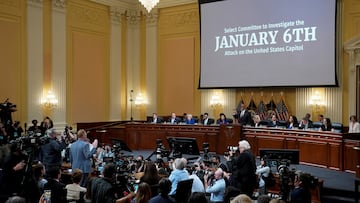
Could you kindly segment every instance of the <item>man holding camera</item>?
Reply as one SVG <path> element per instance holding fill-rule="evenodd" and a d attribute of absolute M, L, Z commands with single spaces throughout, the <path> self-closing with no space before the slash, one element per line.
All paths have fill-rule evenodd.
<path fill-rule="evenodd" d="M 57 133 L 55 129 L 53 128 L 52 128 L 47 131 L 48 137 L 45 144 L 41 146 L 40 153 L 40 158 L 41 162 L 45 165 L 46 170 L 50 168 L 51 167 L 61 167 L 62 162 L 62 158 L 61 153 L 66 147 L 67 146 L 65 142 L 64 137 Z"/>
<path fill-rule="evenodd" d="M 71 166 L 73 171 L 78 168 L 79 169 L 83 171 L 83 176 L 81 181 L 80 184 L 82 187 L 86 187 L 88 176 L 92 171 L 91 163 L 91 159 L 96 152 L 96 149 L 98 145 L 98 141 L 96 138 L 92 144 L 90 144 L 88 140 L 86 131 L 84 129 L 80 129 L 77 134 L 78 138 L 76 142 L 73 143 L 70 147 L 70 158 Z"/>

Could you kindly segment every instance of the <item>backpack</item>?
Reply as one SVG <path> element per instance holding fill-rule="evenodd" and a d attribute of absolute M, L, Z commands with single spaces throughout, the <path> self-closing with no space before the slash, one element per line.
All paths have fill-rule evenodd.
<path fill-rule="evenodd" d="M 274 175 L 270 169 L 269 175 L 268 173 L 268 177 L 262 176 L 263 181 L 264 179 L 265 185 L 267 188 L 275 186 L 276 181 Z"/>

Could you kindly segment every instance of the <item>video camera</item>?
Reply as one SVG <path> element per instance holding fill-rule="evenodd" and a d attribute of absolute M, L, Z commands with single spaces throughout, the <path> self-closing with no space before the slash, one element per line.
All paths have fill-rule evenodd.
<path fill-rule="evenodd" d="M 11 144 L 15 145 L 16 149 L 21 151 L 25 150 L 26 151 L 31 151 L 45 144 L 49 143 L 49 138 L 45 136 L 38 136 L 31 134 L 27 134 L 27 135 L 20 137 L 12 141 Z"/>

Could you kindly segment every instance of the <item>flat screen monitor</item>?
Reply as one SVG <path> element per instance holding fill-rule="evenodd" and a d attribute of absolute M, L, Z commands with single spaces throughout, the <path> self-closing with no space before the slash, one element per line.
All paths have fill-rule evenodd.
<path fill-rule="evenodd" d="M 132 152 L 132 151 L 123 140 L 119 139 L 117 139 L 113 138 L 112 140 L 111 138 L 114 150 L 118 150 L 123 151 L 121 150 L 125 151 Z"/>
<path fill-rule="evenodd" d="M 336 55 L 340 55 L 336 51 L 336 36 L 337 14 L 337 0 L 226 0 L 198 0 L 200 11 L 201 46 L 200 60 L 200 88 L 228 88 L 251 87 L 276 87 L 337 86 L 336 69 Z"/>
<path fill-rule="evenodd" d="M 197 143 L 196 138 L 175 137 L 174 137 L 167 137 L 167 141 L 170 147 L 170 150 L 174 151 L 179 152 L 182 154 L 196 155 L 200 155 L 199 149 Z"/>
<path fill-rule="evenodd" d="M 260 153 L 260 157 L 265 159 L 270 165 L 274 165 L 276 166 L 279 162 L 288 161 L 289 161 L 290 164 L 299 164 L 299 150 L 297 149 L 276 149 L 260 148 L 259 151 Z M 271 163 L 276 162 L 276 164 L 273 164 Z"/>

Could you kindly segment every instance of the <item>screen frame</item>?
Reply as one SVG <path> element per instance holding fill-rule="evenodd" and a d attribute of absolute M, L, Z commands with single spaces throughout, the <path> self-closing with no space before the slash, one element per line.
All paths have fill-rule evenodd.
<path fill-rule="evenodd" d="M 201 41 L 202 34 L 201 23 L 202 25 L 201 14 L 201 4 L 205 4 L 209 3 L 225 1 L 226 0 L 198 0 L 199 19 L 200 47 L 199 72 L 198 89 L 229 89 L 248 88 L 252 88 L 256 89 L 261 88 L 261 89 L 280 88 L 299 88 L 322 87 L 339 87 L 339 82 L 338 77 L 339 73 L 339 69 L 342 65 L 340 64 L 342 60 L 341 49 L 342 51 L 341 30 L 341 22 L 342 24 L 341 17 L 341 0 L 335 0 L 335 19 L 333 19 L 335 24 L 334 37 L 335 42 L 334 43 L 334 63 L 335 67 L 334 70 L 335 84 L 331 85 L 286 85 L 273 86 L 275 85 L 267 86 L 245 86 L 247 85 L 241 86 L 230 86 L 208 87 L 202 87 L 201 84 L 202 67 L 201 63 L 202 63 L 201 47 L 202 39 Z"/>

